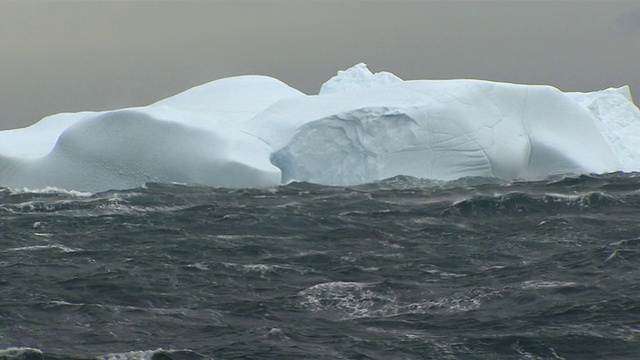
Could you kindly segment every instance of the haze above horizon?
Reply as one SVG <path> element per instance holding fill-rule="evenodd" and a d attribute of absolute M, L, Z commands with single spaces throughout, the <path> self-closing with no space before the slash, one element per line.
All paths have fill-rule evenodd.
<path fill-rule="evenodd" d="M 0 84 L 0 130 L 27 126 L 50 114 L 88 110 L 102 110 L 149 104 L 200 84 L 224 77 L 247 74 L 261 74 L 275 77 L 306 93 L 317 93 L 321 84 L 342 69 L 363 61 L 374 71 L 388 70 L 404 79 L 473 78 L 517 83 L 554 85 L 564 91 L 590 91 L 630 84 L 633 96 L 640 96 L 640 6 L 634 2 L 601 1 L 585 2 L 564 1 L 548 2 L 533 1 L 375 2 L 365 1 L 303 2 L 250 1 L 232 2 L 4 2 L 0 3 Z"/>

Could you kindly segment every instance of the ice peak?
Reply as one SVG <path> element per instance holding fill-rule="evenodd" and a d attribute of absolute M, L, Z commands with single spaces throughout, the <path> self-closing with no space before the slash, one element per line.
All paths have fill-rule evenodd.
<path fill-rule="evenodd" d="M 370 71 L 365 63 L 359 63 L 345 70 L 338 71 L 337 75 L 330 79 L 322 85 L 319 94 L 325 94 L 350 91 L 402 82 L 403 80 L 392 73 L 383 71 L 377 73 L 373 73 Z"/>

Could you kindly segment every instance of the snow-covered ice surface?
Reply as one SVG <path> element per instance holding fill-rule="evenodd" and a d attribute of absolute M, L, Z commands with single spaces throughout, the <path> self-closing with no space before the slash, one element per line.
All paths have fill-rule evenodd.
<path fill-rule="evenodd" d="M 213 81 L 148 106 L 110 111 L 52 115 L 29 127 L 0 132 L 0 186 L 15 188 L 56 188 L 85 191 L 133 188 L 148 182 L 199 184 L 226 187 L 269 187 L 293 180 L 332 185 L 349 185 L 370 182 L 398 175 L 447 180 L 470 176 L 497 177 L 504 179 L 538 179 L 557 174 L 596 173 L 640 170 L 640 112 L 633 102 L 627 87 L 587 93 L 564 93 L 550 86 L 519 85 L 475 80 L 404 81 L 389 72 L 371 73 L 363 63 L 339 73 L 322 85 L 319 95 L 306 95 L 276 79 L 264 76 L 242 76 Z"/>

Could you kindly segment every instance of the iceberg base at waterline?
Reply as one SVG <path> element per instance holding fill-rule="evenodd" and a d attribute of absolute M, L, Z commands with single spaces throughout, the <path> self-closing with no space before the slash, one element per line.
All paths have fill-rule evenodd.
<path fill-rule="evenodd" d="M 523 85 L 475 80 L 403 80 L 390 73 L 371 73 L 364 64 L 359 64 L 326 81 L 318 95 L 306 95 L 276 79 L 264 76 L 240 76 L 210 82 L 148 106 L 110 111 L 52 115 L 27 128 L 0 131 L 0 186 L 16 188 L 54 187 L 71 190 L 94 191 L 131 188 L 150 182 L 198 184 L 221 187 L 268 187 L 294 180 L 330 185 L 355 185 L 400 175 L 442 180 L 474 176 L 514 179 L 538 179 L 553 175 L 640 170 L 640 112 L 633 102 L 628 87 L 585 93 L 565 93 L 551 86 Z"/>

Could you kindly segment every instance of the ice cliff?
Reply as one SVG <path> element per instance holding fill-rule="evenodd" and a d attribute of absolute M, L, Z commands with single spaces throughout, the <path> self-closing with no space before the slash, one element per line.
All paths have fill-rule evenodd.
<path fill-rule="evenodd" d="M 498 177 L 505 179 L 537 179 L 556 174 L 597 173 L 640 170 L 640 112 L 633 102 L 627 87 L 587 93 L 564 93 L 550 86 L 519 85 L 475 80 L 405 81 L 388 72 L 371 73 L 364 64 L 359 64 L 326 81 L 318 95 L 306 95 L 273 78 L 262 76 L 244 76 L 223 79 L 199 86 L 148 106 L 111 111 L 52 115 L 27 128 L 0 131 L 0 186 L 18 188 L 40 188 L 49 186 L 75 190 L 97 191 L 137 187 L 146 182 L 174 182 L 226 187 L 268 187 L 295 180 L 334 185 L 349 185 L 374 181 L 398 175 L 447 180 L 468 176 Z"/>

